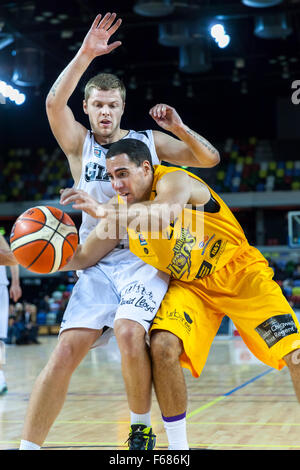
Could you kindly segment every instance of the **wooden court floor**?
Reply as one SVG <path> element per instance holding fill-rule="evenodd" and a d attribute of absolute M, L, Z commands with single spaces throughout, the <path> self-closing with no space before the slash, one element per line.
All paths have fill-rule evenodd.
<path fill-rule="evenodd" d="M 201 378 L 196 380 L 185 370 L 185 374 L 188 386 L 189 404 L 187 415 L 188 434 L 190 447 L 196 449 L 229 450 L 300 450 L 300 406 L 295 397 L 287 368 L 279 372 L 271 369 L 257 361 L 248 351 L 241 340 L 237 339 L 216 339 Z M 49 450 L 126 450 L 126 444 L 129 428 L 129 415 L 123 382 L 121 377 L 119 352 L 114 339 L 105 347 L 92 350 L 74 373 L 64 407 L 49 434 L 43 448 Z M 41 345 L 17 346 L 7 346 L 6 351 L 6 361 L 5 370 L 8 386 L 8 393 L 0 398 L 0 450 L 18 449 L 25 412 L 33 382 L 46 361 L 56 342 L 56 337 L 47 336 L 40 339 Z M 154 396 L 152 411 L 152 424 L 157 437 L 156 450 L 167 449 L 167 441 L 156 400 Z"/>

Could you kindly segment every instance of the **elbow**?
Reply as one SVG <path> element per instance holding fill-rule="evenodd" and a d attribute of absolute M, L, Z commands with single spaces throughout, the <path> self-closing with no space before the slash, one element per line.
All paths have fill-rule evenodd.
<path fill-rule="evenodd" d="M 210 167 L 214 167 L 218 165 L 219 164 L 221 160 L 219 152 L 216 149 L 215 152 L 213 154 L 212 162 Z"/>
<path fill-rule="evenodd" d="M 45 103 L 46 109 L 47 112 L 51 112 L 58 103 L 56 98 L 50 91 L 47 96 L 46 99 Z"/>
<path fill-rule="evenodd" d="M 55 109 L 56 103 L 55 97 L 54 97 L 49 93 L 47 96 L 45 104 L 46 108 L 47 115 L 48 114 L 53 113 Z"/>

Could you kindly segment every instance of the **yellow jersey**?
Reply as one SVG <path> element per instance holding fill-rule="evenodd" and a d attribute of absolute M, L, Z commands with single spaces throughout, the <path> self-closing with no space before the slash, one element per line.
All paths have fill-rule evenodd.
<path fill-rule="evenodd" d="M 180 215 L 174 220 L 170 220 L 170 224 L 167 229 L 160 231 L 154 229 L 142 231 L 135 228 L 128 227 L 129 245 L 130 250 L 143 261 L 168 274 L 173 278 L 188 282 L 207 276 L 219 270 L 234 257 L 246 249 L 249 245 L 243 230 L 231 211 L 221 198 L 199 177 L 185 170 L 179 168 L 156 165 L 154 169 L 154 176 L 150 200 L 154 200 L 156 196 L 156 184 L 167 173 L 178 171 L 183 171 L 208 187 L 212 198 L 207 204 L 195 207 L 187 204 Z M 119 203 L 124 203 L 119 196 Z"/>

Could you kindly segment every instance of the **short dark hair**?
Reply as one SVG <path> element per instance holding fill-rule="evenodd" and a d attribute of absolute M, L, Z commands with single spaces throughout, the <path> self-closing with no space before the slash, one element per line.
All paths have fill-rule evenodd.
<path fill-rule="evenodd" d="M 125 138 L 113 143 L 112 143 L 106 155 L 106 160 L 120 154 L 124 153 L 128 155 L 129 159 L 134 162 L 137 166 L 141 166 L 144 161 L 149 161 L 152 167 L 152 160 L 151 153 L 148 147 L 145 143 L 140 140 L 131 138 Z"/>

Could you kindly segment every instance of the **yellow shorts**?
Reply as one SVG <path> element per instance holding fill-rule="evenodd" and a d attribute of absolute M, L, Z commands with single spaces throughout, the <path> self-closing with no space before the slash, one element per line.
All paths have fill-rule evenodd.
<path fill-rule="evenodd" d="M 199 377 L 204 366 L 212 343 L 223 318 L 226 314 L 234 323 L 245 343 L 255 356 L 267 365 L 280 370 L 285 364 L 283 357 L 292 351 L 300 347 L 300 326 L 297 318 L 278 285 L 273 279 L 274 272 L 268 265 L 267 261 L 256 248 L 249 246 L 246 251 L 239 255 L 216 273 L 198 280 L 188 283 L 176 280 L 172 280 L 151 328 L 150 333 L 157 329 L 170 331 L 182 340 L 184 351 L 180 358 L 182 367 L 188 368 L 194 377 Z"/>

